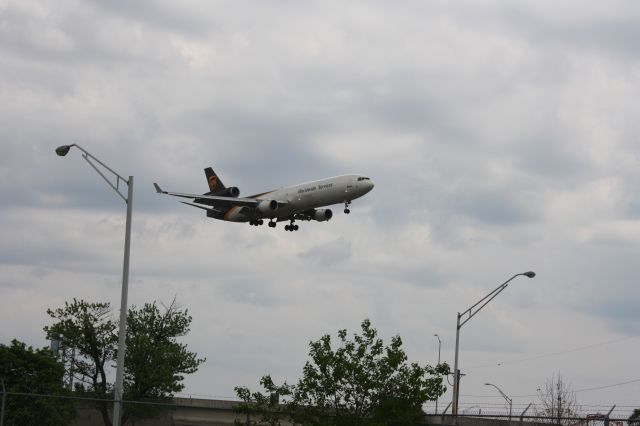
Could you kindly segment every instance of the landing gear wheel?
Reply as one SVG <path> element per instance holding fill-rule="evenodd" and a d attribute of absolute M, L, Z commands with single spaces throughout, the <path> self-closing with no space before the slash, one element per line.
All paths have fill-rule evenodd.
<path fill-rule="evenodd" d="M 299 227 L 298 225 L 293 225 L 293 229 L 294 231 L 298 231 Z"/>
<path fill-rule="evenodd" d="M 270 221 L 268 224 L 269 227 L 274 228 L 276 227 L 276 222 Z"/>
<path fill-rule="evenodd" d="M 350 213 L 350 209 L 346 208 L 345 207 L 344 212 L 345 214 L 349 214 Z"/>
<path fill-rule="evenodd" d="M 264 221 L 261 219 L 260 218 L 257 222 L 258 225 L 263 225 Z"/>
<path fill-rule="evenodd" d="M 289 231 L 290 229 L 290 225 L 285 225 L 284 229 L 286 230 L 284 231 Z"/>

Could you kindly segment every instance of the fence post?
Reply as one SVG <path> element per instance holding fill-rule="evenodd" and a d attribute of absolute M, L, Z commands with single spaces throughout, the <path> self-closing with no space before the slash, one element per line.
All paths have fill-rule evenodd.
<path fill-rule="evenodd" d="M 0 412 L 0 426 L 4 426 L 5 403 L 6 395 L 6 391 L 5 387 L 4 378 L 0 378 L 0 382 L 2 387 L 2 396 Z"/>
<path fill-rule="evenodd" d="M 605 421 L 604 426 L 609 426 L 609 419 L 610 415 L 613 411 L 615 409 L 616 405 L 614 404 L 612 408 L 610 409 L 605 418 Z"/>
<path fill-rule="evenodd" d="M 451 402 L 450 402 L 444 410 L 443 410 L 441 418 L 441 425 L 443 425 L 445 421 L 445 415 L 447 411 L 451 406 L 453 401 Z"/>
<path fill-rule="evenodd" d="M 521 414 L 520 417 L 520 425 L 522 426 L 523 420 L 525 414 L 529 409 L 531 407 L 532 403 L 529 403 L 529 404 Z"/>

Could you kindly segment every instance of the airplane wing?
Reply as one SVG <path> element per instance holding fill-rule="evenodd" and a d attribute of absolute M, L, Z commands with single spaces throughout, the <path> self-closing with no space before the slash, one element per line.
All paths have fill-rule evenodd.
<path fill-rule="evenodd" d="M 197 199 L 210 200 L 217 207 L 223 207 L 240 206 L 255 207 L 259 202 L 259 200 L 248 198 L 238 198 L 219 196 L 195 194 L 178 193 L 165 191 L 161 189 L 157 183 L 153 183 L 157 193 L 192 199 L 197 200 Z"/>

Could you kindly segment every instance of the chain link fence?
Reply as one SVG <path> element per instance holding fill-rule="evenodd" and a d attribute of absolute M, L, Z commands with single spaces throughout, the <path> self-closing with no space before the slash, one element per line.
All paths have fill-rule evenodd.
<path fill-rule="evenodd" d="M 581 412 L 571 417 L 544 416 L 539 413 L 539 408 L 532 404 L 528 406 L 514 404 L 509 413 L 509 407 L 502 404 L 484 404 L 462 404 L 456 422 L 449 413 L 427 412 L 418 424 L 472 426 L 640 426 L 640 419 L 629 420 L 636 407 L 630 406 L 606 406 L 602 405 L 580 406 Z M 106 424 L 110 426 L 114 400 L 110 397 L 101 398 L 77 394 L 61 395 L 49 395 L 13 392 L 1 393 L 2 405 L 0 409 L 0 425 L 5 426 L 18 425 L 22 426 L 48 424 L 55 425 L 89 426 Z M 221 425 L 246 424 L 249 419 L 247 415 L 238 413 L 236 409 L 239 401 L 216 399 L 188 398 L 174 398 L 169 400 L 155 401 L 123 401 L 126 424 L 138 426 L 155 426 Z M 42 421 L 43 413 L 46 413 L 46 422 Z"/>

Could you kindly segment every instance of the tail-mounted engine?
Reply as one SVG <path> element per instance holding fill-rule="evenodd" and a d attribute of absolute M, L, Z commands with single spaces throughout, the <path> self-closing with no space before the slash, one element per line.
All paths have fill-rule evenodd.
<path fill-rule="evenodd" d="M 228 187 L 220 191 L 213 193 L 209 193 L 212 195 L 229 197 L 233 197 L 235 198 L 239 197 L 240 193 L 240 191 L 238 187 Z"/>
<path fill-rule="evenodd" d="M 333 215 L 332 210 L 328 209 L 317 209 L 313 212 L 312 217 L 312 219 L 316 221 L 322 222 L 323 221 L 327 221 L 331 219 Z"/>

